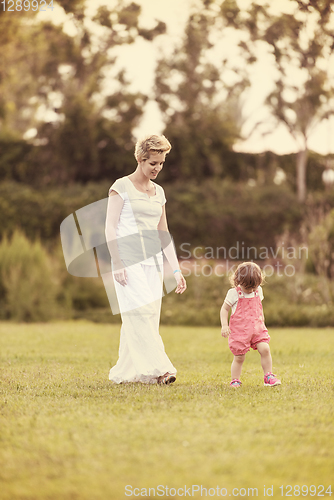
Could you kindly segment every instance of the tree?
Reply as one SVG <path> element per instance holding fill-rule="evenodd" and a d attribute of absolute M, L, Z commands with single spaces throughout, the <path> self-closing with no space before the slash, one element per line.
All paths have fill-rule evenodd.
<path fill-rule="evenodd" d="M 54 161 L 64 166 L 59 172 L 58 179 L 83 182 L 119 176 L 128 169 L 133 160 L 133 139 L 132 130 L 137 124 L 143 112 L 143 108 L 147 98 L 143 94 L 129 92 L 126 78 L 123 69 L 116 74 L 113 68 L 116 58 L 112 49 L 124 44 L 131 44 L 139 37 L 150 40 L 165 31 L 165 24 L 160 22 L 151 30 L 141 28 L 139 21 L 141 9 L 136 3 L 126 4 L 119 2 L 113 10 L 103 6 L 99 8 L 93 21 L 103 28 L 103 33 L 97 37 L 88 31 L 82 17 L 75 17 L 77 32 L 73 57 L 69 62 L 61 90 L 63 97 L 62 103 L 57 112 L 64 117 L 62 121 L 55 123 L 55 127 L 44 128 L 41 134 L 50 137 L 50 152 Z M 108 71 L 108 86 L 105 84 Z"/>
<path fill-rule="evenodd" d="M 21 139 L 28 128 L 36 125 L 36 111 L 40 103 L 46 76 L 51 80 L 57 77 L 59 65 L 66 60 L 65 52 L 69 49 L 70 39 L 57 27 L 48 22 L 42 23 L 36 21 L 36 12 L 29 10 L 22 15 L 20 11 L 10 12 L 6 10 L 0 9 L 0 45 L 1 49 L 0 64 L 0 138 Z M 66 7 L 66 12 L 71 13 L 82 7 L 83 0 L 61 0 L 57 2 Z M 56 50 L 60 46 L 64 50 Z"/>
<path fill-rule="evenodd" d="M 223 4 L 225 8 L 225 16 L 231 19 L 233 13 L 233 23 L 235 28 L 248 31 L 252 44 L 241 42 L 247 58 L 251 57 L 256 61 L 256 54 L 257 42 L 266 42 L 270 48 L 278 75 L 275 84 L 275 88 L 267 97 L 265 101 L 277 123 L 283 123 L 297 143 L 300 149 L 297 155 L 296 172 L 296 178 L 298 201 L 303 202 L 306 196 L 306 174 L 309 136 L 319 122 L 334 114 L 334 85 L 330 78 L 329 71 L 330 66 L 333 62 L 334 35 L 331 27 L 334 21 L 333 0 L 289 0 L 295 12 L 276 15 L 270 14 L 270 5 L 261 5 L 254 1 L 248 11 L 244 13 L 235 8 L 235 0 L 226 0 Z M 296 84 L 296 74 L 301 83 Z"/>
<path fill-rule="evenodd" d="M 59 80 L 58 67 L 67 60 L 71 45 L 71 38 L 64 34 L 62 29 L 48 22 L 42 23 L 37 21 L 35 12 L 31 10 L 25 13 L 0 10 L 0 162 L 0 178 L 30 182 L 42 172 L 37 172 L 34 146 L 24 138 L 26 132 L 38 128 L 40 121 L 39 116 L 41 109 L 50 107 L 47 97 L 56 91 Z M 78 2 L 67 1 L 67 9 L 77 8 Z M 49 81 L 53 85 L 46 86 Z"/>
<path fill-rule="evenodd" d="M 76 34 L 72 36 L 66 35 L 60 26 L 40 22 L 26 23 L 20 19 L 16 20 L 16 28 L 8 37 L 8 45 L 15 54 L 20 53 L 15 69 L 15 79 L 7 83 L 7 97 L 12 91 L 13 113 L 4 112 L 2 130 L 8 130 L 17 140 L 22 138 L 26 131 L 33 128 L 38 131 L 32 142 L 37 146 L 31 153 L 25 165 L 30 165 L 29 180 L 42 183 L 97 180 L 123 172 L 130 160 L 133 139 L 132 132 L 142 114 L 146 96 L 128 91 L 128 83 L 122 70 L 117 73 L 113 70 L 116 57 L 112 49 L 124 44 L 132 44 L 139 36 L 149 41 L 165 31 L 165 24 L 159 21 L 153 29 L 143 29 L 139 23 L 141 7 L 134 3 L 127 4 L 120 0 L 114 8 L 100 7 L 93 21 L 100 30 L 88 29 L 82 2 L 62 0 L 65 11 L 71 13 L 71 18 L 76 28 Z M 26 37 L 23 50 L 19 51 L 14 33 L 21 26 Z M 21 82 L 26 78 L 28 82 L 23 93 Z M 106 87 L 106 74 L 109 80 Z"/>
<path fill-rule="evenodd" d="M 173 147 L 168 160 L 168 169 L 163 173 L 166 179 L 173 180 L 180 178 L 193 178 L 200 180 L 208 176 L 224 176 L 227 172 L 227 156 L 231 151 L 233 143 L 239 135 L 241 114 L 240 109 L 239 96 L 248 83 L 246 75 L 239 75 L 237 83 L 229 86 L 223 82 L 222 75 L 227 68 L 226 60 L 213 63 L 206 56 L 215 44 L 209 39 L 213 33 L 217 34 L 217 11 L 215 1 L 203 1 L 201 9 L 191 13 L 187 22 L 184 37 L 180 45 L 175 48 L 171 56 L 162 58 L 158 61 L 156 77 L 156 99 L 163 114 L 166 126 L 164 132 L 171 141 Z"/>

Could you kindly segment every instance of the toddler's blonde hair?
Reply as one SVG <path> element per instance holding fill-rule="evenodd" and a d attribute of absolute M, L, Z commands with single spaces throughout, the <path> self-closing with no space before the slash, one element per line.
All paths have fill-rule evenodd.
<path fill-rule="evenodd" d="M 135 151 L 134 156 L 138 162 L 149 159 L 151 153 L 169 153 L 171 149 L 171 145 L 167 139 L 164 135 L 159 136 L 157 135 L 151 135 L 139 140 L 138 140 L 135 147 Z"/>
<path fill-rule="evenodd" d="M 236 287 L 240 285 L 246 288 L 256 288 L 264 282 L 264 275 L 260 267 L 256 263 L 252 262 L 246 262 L 239 264 L 237 268 L 234 273 L 230 277 L 230 282 L 233 287 Z"/>

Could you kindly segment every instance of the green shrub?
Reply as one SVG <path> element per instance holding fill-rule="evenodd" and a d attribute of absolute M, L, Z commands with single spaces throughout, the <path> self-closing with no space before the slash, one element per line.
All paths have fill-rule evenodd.
<path fill-rule="evenodd" d="M 169 226 L 177 248 L 184 243 L 190 243 L 192 248 L 197 246 L 218 248 L 223 246 L 227 251 L 238 244 L 247 247 L 255 247 L 259 254 L 259 249 L 263 247 L 275 249 L 277 237 L 286 231 L 294 232 L 299 230 L 300 223 L 302 219 L 302 211 L 293 192 L 286 187 L 273 185 L 263 186 L 250 186 L 244 183 L 233 183 L 227 180 L 206 180 L 201 185 L 192 183 L 164 186 L 168 200 L 167 207 Z"/>
<path fill-rule="evenodd" d="M 120 323 L 120 315 L 112 315 L 102 280 L 97 278 L 77 278 L 68 274 L 63 258 L 60 243 L 54 246 L 52 255 L 48 254 L 39 241 L 32 243 L 21 233 L 16 231 L 10 240 L 5 237 L 0 245 L 0 318 L 21 321 L 45 321 L 55 318 L 71 317 L 77 319 L 84 318 L 95 322 Z M 334 326 L 334 309 L 331 302 L 326 302 L 326 289 L 334 297 L 334 281 L 312 274 L 297 273 L 292 276 L 268 276 L 264 285 L 265 298 L 263 304 L 267 326 L 306 326 L 319 327 Z M 195 275 L 194 270 L 186 277 L 188 288 L 184 294 L 178 295 L 172 291 L 162 299 L 161 323 L 169 325 L 191 325 L 220 327 L 220 309 L 230 285 L 228 276 L 217 276 L 214 272 L 208 277 L 208 266 L 203 274 L 199 266 Z M 214 265 L 214 261 L 205 261 L 206 266 Z"/>
<path fill-rule="evenodd" d="M 53 245 L 52 256 L 57 265 L 57 274 L 60 287 L 57 296 L 57 300 L 60 306 L 64 309 L 66 314 L 74 319 L 85 319 L 96 322 L 107 323 L 117 323 L 121 320 L 119 315 L 113 315 L 109 303 L 103 282 L 101 278 L 96 278 L 76 277 L 69 274 L 66 268 L 61 245 L 59 237 L 58 242 Z"/>
<path fill-rule="evenodd" d="M 97 185 L 92 183 L 84 186 L 77 184 L 64 187 L 37 189 L 27 185 L 13 182 L 4 182 L 0 184 L 0 210 L 1 214 L 0 223 L 0 239 L 4 234 L 11 235 L 18 228 L 27 235 L 29 239 L 33 240 L 39 237 L 44 243 L 50 240 L 54 241 L 59 239 L 60 229 L 60 224 L 68 215 L 81 208 L 100 199 L 107 197 L 108 191 L 108 183 L 101 184 Z"/>
<path fill-rule="evenodd" d="M 109 304 L 106 292 L 101 278 L 93 278 L 75 277 L 68 274 L 63 284 L 64 287 L 68 290 L 74 310 L 81 311 L 85 311 L 88 309 L 109 308 Z"/>
<path fill-rule="evenodd" d="M 266 277 L 266 282 L 263 286 L 264 296 L 263 307 L 267 327 L 278 326 L 306 326 L 319 327 L 334 326 L 334 309 L 331 304 L 325 303 L 323 280 L 314 275 L 302 274 L 296 274 L 290 277 L 274 275 Z M 188 288 L 184 294 L 180 296 L 172 292 L 163 298 L 161 320 L 162 324 L 177 325 L 220 326 L 219 313 L 227 292 L 231 286 L 226 276 L 218 277 L 214 275 L 208 276 L 196 276 L 192 273 L 187 279 Z M 334 294 L 334 282 L 327 281 L 327 285 L 331 290 Z"/>
<path fill-rule="evenodd" d="M 17 321 L 45 321 L 57 317 L 61 310 L 57 300 L 57 295 L 59 291 L 59 284 L 56 267 L 39 241 L 31 243 L 22 232 L 15 231 L 11 239 L 4 238 L 0 245 L 0 315 L 2 319 L 13 319 Z"/>
<path fill-rule="evenodd" d="M 302 217 L 302 211 L 293 192 L 285 187 L 272 185 L 251 187 L 244 183 L 233 183 L 227 180 L 211 180 L 205 180 L 202 184 L 190 183 L 164 184 L 168 202 L 167 209 L 169 226 L 177 248 L 183 243 L 190 243 L 192 248 L 200 245 L 216 248 L 223 246 L 228 250 L 238 242 L 250 247 L 275 247 L 276 238 L 287 230 L 292 232 L 298 231 Z M 40 237 L 43 242 L 58 239 L 61 222 L 74 211 L 99 200 L 107 197 L 108 188 L 115 179 L 110 179 L 110 182 L 92 183 L 84 185 L 75 184 L 63 187 L 37 189 L 14 182 L 5 182 L 0 185 L 0 209 L 2 216 L 0 222 L 0 239 L 3 234 L 11 235 L 15 228 L 20 228 L 31 240 Z"/>
<path fill-rule="evenodd" d="M 324 277 L 331 279 L 334 279 L 334 210 L 331 210 L 322 220 L 322 221 L 313 227 L 308 237 L 310 259 L 313 267 L 318 275 Z"/>

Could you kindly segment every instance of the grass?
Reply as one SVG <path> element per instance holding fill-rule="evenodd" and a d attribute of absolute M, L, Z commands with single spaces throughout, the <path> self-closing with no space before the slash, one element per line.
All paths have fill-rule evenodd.
<path fill-rule="evenodd" d="M 237 390 L 229 388 L 231 354 L 218 328 L 175 327 L 165 326 L 161 330 L 167 352 L 178 369 L 177 383 L 165 387 L 136 384 L 112 385 L 108 380 L 108 371 L 117 358 L 120 325 L 107 325 L 84 322 L 62 322 L 47 324 L 22 324 L 0 323 L 1 420 L 0 425 L 0 500 L 117 500 L 124 498 L 148 498 L 153 498 L 153 487 L 158 498 L 171 498 L 175 491 L 166 489 L 197 485 L 209 488 L 226 488 L 229 497 L 233 488 L 244 488 L 238 497 L 248 496 L 248 488 L 258 488 L 258 498 L 264 498 L 263 488 L 273 487 L 273 498 L 282 498 L 279 485 L 324 485 L 326 490 L 333 477 L 334 458 L 332 357 L 334 349 L 334 329 L 270 329 L 275 373 L 282 379 L 282 387 L 264 388 L 258 353 L 249 352 L 244 367 L 242 388 Z M 184 498 L 184 489 L 172 498 Z"/>

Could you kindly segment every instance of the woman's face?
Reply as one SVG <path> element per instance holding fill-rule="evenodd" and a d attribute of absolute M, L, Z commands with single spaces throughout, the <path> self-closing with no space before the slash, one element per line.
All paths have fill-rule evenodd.
<path fill-rule="evenodd" d="M 156 179 L 159 173 L 162 169 L 165 161 L 166 153 L 165 152 L 161 153 L 152 153 L 149 158 L 150 159 L 139 161 L 139 165 L 144 175 L 148 178 L 152 180 Z"/>

